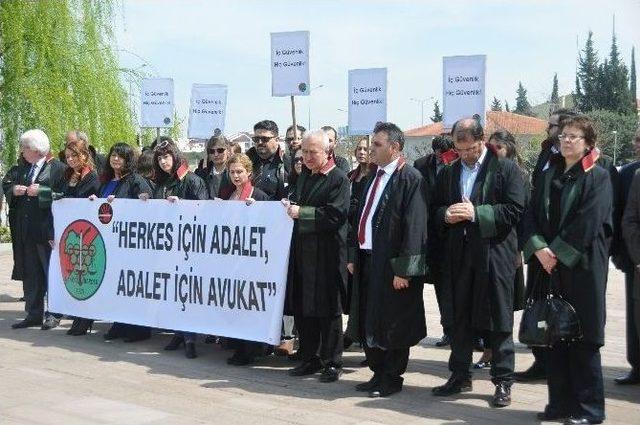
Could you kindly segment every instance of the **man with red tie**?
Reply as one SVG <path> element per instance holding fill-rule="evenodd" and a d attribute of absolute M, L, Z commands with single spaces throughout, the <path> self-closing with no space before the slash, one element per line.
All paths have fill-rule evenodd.
<path fill-rule="evenodd" d="M 357 391 L 368 391 L 370 397 L 385 397 L 401 391 L 410 349 L 426 336 L 425 316 L 422 291 L 426 267 L 427 208 L 425 183 L 419 172 L 406 163 L 402 154 L 405 139 L 402 132 L 394 123 L 377 123 L 371 146 L 370 160 L 378 166 L 366 186 L 359 207 L 357 234 L 351 235 L 348 270 L 355 275 L 353 281 L 358 290 L 357 306 L 350 306 L 359 310 L 359 333 L 370 368 L 375 373 L 369 381 L 356 386 Z"/>

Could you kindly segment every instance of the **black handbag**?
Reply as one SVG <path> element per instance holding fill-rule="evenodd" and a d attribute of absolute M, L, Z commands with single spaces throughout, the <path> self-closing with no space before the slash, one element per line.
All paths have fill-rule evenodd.
<path fill-rule="evenodd" d="M 529 297 L 526 302 L 521 321 L 518 335 L 521 342 L 530 346 L 550 347 L 559 342 L 568 342 L 581 339 L 583 335 L 579 318 L 573 306 L 562 297 L 555 288 L 554 282 L 558 272 L 554 272 L 549 276 L 542 268 L 533 284 L 535 285 Z M 546 289 L 542 288 L 544 280 L 547 282 Z"/>

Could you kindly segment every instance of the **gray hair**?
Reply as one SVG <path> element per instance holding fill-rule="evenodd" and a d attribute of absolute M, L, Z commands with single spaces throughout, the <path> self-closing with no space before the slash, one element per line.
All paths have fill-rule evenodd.
<path fill-rule="evenodd" d="M 88 145 L 89 145 L 89 141 L 88 137 L 86 133 L 78 129 L 74 129 L 76 130 L 69 131 L 66 136 L 73 135 L 75 136 L 75 139 L 83 141 Z"/>
<path fill-rule="evenodd" d="M 42 130 L 38 129 L 34 129 L 24 132 L 20 137 L 20 144 L 21 148 L 25 148 L 39 152 L 40 154 L 44 156 L 48 154 L 50 150 L 50 142 L 48 137 Z"/>
<path fill-rule="evenodd" d="M 319 129 L 317 130 L 310 130 L 306 132 L 303 138 L 302 143 L 304 143 L 312 139 L 321 141 L 321 143 L 325 151 L 327 152 L 331 149 L 328 136 L 325 131 Z"/>

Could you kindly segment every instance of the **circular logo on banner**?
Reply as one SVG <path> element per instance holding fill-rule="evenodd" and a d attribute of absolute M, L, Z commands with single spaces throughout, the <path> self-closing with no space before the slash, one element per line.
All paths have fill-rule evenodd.
<path fill-rule="evenodd" d="M 166 124 L 170 124 L 171 122 L 171 118 L 167 117 L 165 117 L 163 121 Z"/>
<path fill-rule="evenodd" d="M 62 276 L 66 289 L 72 297 L 78 300 L 86 300 L 95 294 L 101 285 L 104 278 L 106 267 L 106 251 L 104 241 L 99 231 L 91 222 L 84 220 L 76 220 L 67 226 L 61 237 L 59 248 Z"/>
<path fill-rule="evenodd" d="M 305 92 L 307 90 L 307 86 L 306 83 L 300 83 L 298 87 L 299 87 L 300 92 Z"/>
<path fill-rule="evenodd" d="M 104 203 L 100 205 L 98 213 L 98 217 L 99 221 L 103 224 L 108 224 L 111 220 L 113 216 L 113 211 L 112 206 L 108 203 Z"/>

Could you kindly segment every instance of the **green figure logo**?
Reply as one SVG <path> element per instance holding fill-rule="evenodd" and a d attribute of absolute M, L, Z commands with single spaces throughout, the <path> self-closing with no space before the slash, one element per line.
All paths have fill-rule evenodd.
<path fill-rule="evenodd" d="M 91 222 L 84 220 L 76 220 L 67 226 L 61 237 L 59 248 L 62 275 L 65 286 L 70 295 L 77 300 L 87 300 L 96 293 L 104 278 L 106 267 L 106 251 L 104 241 L 98 229 Z"/>

